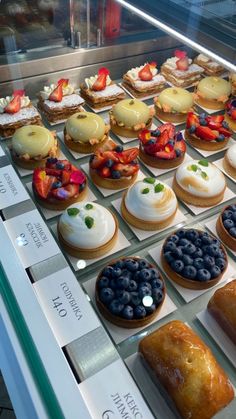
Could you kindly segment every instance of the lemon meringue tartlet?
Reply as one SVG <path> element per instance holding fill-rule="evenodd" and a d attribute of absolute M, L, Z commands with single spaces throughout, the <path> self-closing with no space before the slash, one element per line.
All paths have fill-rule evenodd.
<path fill-rule="evenodd" d="M 231 94 L 231 83 L 222 78 L 218 77 L 212 77 L 206 77 L 199 82 L 196 89 L 195 96 L 195 102 L 199 105 L 211 109 L 219 110 L 224 109 L 225 104 L 229 98 Z"/>
<path fill-rule="evenodd" d="M 193 108 L 194 102 L 193 98 L 193 94 L 186 90 L 182 88 L 176 87 L 170 87 L 162 91 L 158 97 L 154 98 L 155 110 L 157 117 L 166 122 L 182 122 L 186 121 L 187 113 Z"/>

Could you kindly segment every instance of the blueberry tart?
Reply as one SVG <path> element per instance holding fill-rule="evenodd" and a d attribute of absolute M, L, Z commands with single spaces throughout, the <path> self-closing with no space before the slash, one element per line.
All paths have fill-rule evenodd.
<path fill-rule="evenodd" d="M 102 315 L 109 321 L 118 326 L 126 328 L 136 328 L 144 326 L 152 322 L 159 312 L 163 304 L 166 293 L 165 283 L 157 268 L 146 260 L 136 257 L 124 257 L 113 261 L 100 272 L 97 279 L 95 293 L 97 306 Z"/>
<path fill-rule="evenodd" d="M 220 241 L 205 231 L 201 231 L 196 229 L 180 229 L 168 236 L 164 243 L 161 254 L 162 265 L 165 272 L 173 281 L 185 288 L 200 290 L 209 288 L 215 285 L 221 279 L 227 268 L 228 262 L 226 251 Z"/>
<path fill-rule="evenodd" d="M 236 251 L 236 204 L 232 205 L 230 205 L 224 208 L 217 220 L 216 227 L 216 229 L 217 233 L 224 244 L 234 251 Z"/>

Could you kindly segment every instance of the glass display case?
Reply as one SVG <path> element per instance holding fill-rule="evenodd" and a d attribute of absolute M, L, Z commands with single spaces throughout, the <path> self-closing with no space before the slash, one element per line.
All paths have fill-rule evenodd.
<path fill-rule="evenodd" d="M 187 143 L 186 159 L 213 163 L 225 174 L 226 188 L 222 201 L 211 207 L 196 207 L 179 200 L 177 212 L 172 224 L 158 231 L 146 231 L 133 227 L 122 217 L 120 207 L 124 190 L 106 189 L 95 185 L 89 173 L 89 157 L 68 148 L 64 140 L 64 121 L 49 123 L 42 114 L 44 125 L 56 134 L 60 147 L 60 158 L 69 160 L 73 165 L 82 169 L 88 178 L 88 202 L 101 204 L 115 214 L 119 225 L 118 242 L 111 252 L 95 259 L 76 258 L 68 255 L 58 240 L 57 224 L 62 212 L 46 209 L 36 201 L 32 188 L 32 170 L 20 168 L 11 158 L 12 138 L 0 138 L 0 270 L 1 344 L 0 351 L 1 367 L 17 417 L 27 419 L 39 418 L 124 419 L 172 419 L 180 417 L 172 402 L 152 373 L 144 364 L 138 352 L 139 341 L 147 335 L 175 318 L 188 324 L 209 347 L 235 387 L 236 383 L 236 369 L 235 347 L 232 343 L 207 315 L 206 306 L 215 290 L 236 277 L 235 252 L 226 247 L 228 266 L 223 278 L 215 287 L 199 291 L 183 288 L 169 279 L 160 260 L 161 249 L 166 237 L 180 227 L 196 228 L 216 235 L 215 224 L 220 211 L 227 205 L 235 203 L 235 179 L 225 173 L 222 163 L 226 148 L 234 143 L 236 136 L 233 131 L 227 147 L 214 151 L 201 150 Z M 217 57 L 220 64 L 225 63 L 223 77 L 228 80 L 230 70 L 235 70 L 235 3 L 228 0 L 223 2 L 160 1 L 151 5 L 150 2 L 52 0 L 32 2 L 24 0 L 9 2 L 2 0 L 0 4 L 0 70 L 1 96 L 5 97 L 17 89 L 24 89 L 36 107 L 39 91 L 60 79 L 69 79 L 69 83 L 78 89 L 84 79 L 95 75 L 102 66 L 108 68 L 113 81 L 120 85 L 123 75 L 130 69 L 148 62 L 156 62 L 159 70 L 164 62 L 173 55 L 176 49 L 186 51 L 190 59 L 207 49 L 210 57 Z M 166 297 L 160 312 L 150 324 L 137 328 L 121 328 L 107 321 L 99 311 L 95 295 L 95 284 L 98 273 L 113 260 L 125 256 L 137 256 L 143 258 L 160 270 L 166 285 Z M 171 186 L 175 172 L 173 168 L 156 169 L 141 160 L 138 180 L 154 178 Z M 137 136 L 129 138 L 110 132 L 111 139 L 123 149 L 139 147 Z M 236 415 L 236 399 L 215 416 L 220 419 L 234 419 Z M 84 102 L 84 109 L 102 117 L 108 124 L 110 107 L 91 108 L 91 104 Z M 222 115 L 224 110 L 204 109 L 195 104 L 198 114 Z M 141 102 L 153 108 L 155 92 L 141 98 Z M 163 123 L 155 114 L 151 129 L 155 132 Z M 175 130 L 184 133 L 186 123 L 178 122 Z M 134 95 L 125 89 L 126 97 L 133 101 Z M 193 94 L 195 86 L 189 86 L 188 91 Z"/>

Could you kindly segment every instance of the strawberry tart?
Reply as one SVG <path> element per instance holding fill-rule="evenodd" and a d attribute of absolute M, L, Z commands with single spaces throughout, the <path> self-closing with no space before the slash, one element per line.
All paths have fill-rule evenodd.
<path fill-rule="evenodd" d="M 32 186 L 35 198 L 41 205 L 52 210 L 63 210 L 74 203 L 83 200 L 87 193 L 87 181 L 83 172 L 73 165 L 67 160 L 59 160 L 56 158 L 48 158 L 46 164 L 45 168 L 37 168 L 34 170 L 33 177 Z"/>
<path fill-rule="evenodd" d="M 236 143 L 229 148 L 228 149 L 225 154 L 223 160 L 223 165 L 224 169 L 226 172 L 228 174 L 236 180 Z"/>
<path fill-rule="evenodd" d="M 231 130 L 229 128 L 228 124 L 225 120 L 223 115 L 207 115 L 206 113 L 202 113 L 198 116 L 196 113 L 190 112 L 187 117 L 186 127 L 185 132 L 185 137 L 191 145 L 197 148 L 205 150 L 220 150 L 226 146 L 232 134 Z"/>
<path fill-rule="evenodd" d="M 158 73 L 157 65 L 154 61 L 149 63 L 145 63 L 144 65 L 130 69 L 123 77 L 123 85 L 135 98 L 140 98 L 160 92 L 165 87 L 166 81 L 163 75 L 159 74 Z"/>
<path fill-rule="evenodd" d="M 44 86 L 44 90 L 39 93 L 39 97 L 38 108 L 44 115 L 49 122 L 54 123 L 65 120 L 70 116 L 77 112 L 82 110 L 81 105 L 85 102 L 70 83 L 69 85 L 69 79 L 59 79 L 56 84 L 51 84 L 48 86 Z"/>
<path fill-rule="evenodd" d="M 220 76 L 223 72 L 224 74 L 225 69 L 223 66 L 216 62 L 211 59 L 203 54 L 199 54 L 194 60 L 194 64 L 195 63 L 201 67 L 203 68 L 204 72 L 207 76 Z"/>
<path fill-rule="evenodd" d="M 31 124 L 38 125 L 42 125 L 41 117 L 36 108 L 32 104 L 28 96 L 25 96 L 25 90 L 15 90 L 12 95 L 5 98 L 0 98 L 0 137 L 7 137 L 12 136 L 17 129 L 23 126 Z"/>
<path fill-rule="evenodd" d="M 196 64 L 192 64 L 192 60 L 187 57 L 187 53 L 185 51 L 177 50 L 175 52 L 175 56 L 168 59 L 164 62 L 161 68 L 161 72 L 167 81 L 171 82 L 174 86 L 181 87 L 185 88 L 197 84 L 201 76 L 204 71 L 200 66 Z"/>
<path fill-rule="evenodd" d="M 122 88 L 112 81 L 109 75 L 110 73 L 107 68 L 104 67 L 99 69 L 97 74 L 88 78 L 85 78 L 84 82 L 80 86 L 81 91 L 80 92 L 81 95 L 86 101 L 89 105 L 95 108 L 100 108 L 111 105 L 125 98 L 125 93 Z"/>
<path fill-rule="evenodd" d="M 228 123 L 230 128 L 234 131 L 236 131 L 236 96 L 226 103 L 225 112 L 225 119 Z"/>
<path fill-rule="evenodd" d="M 109 140 L 104 147 L 99 149 L 90 157 L 89 170 L 91 178 L 96 185 L 109 189 L 119 189 L 129 187 L 136 179 L 138 174 L 139 168 L 138 160 L 137 159 L 139 152 L 137 148 L 133 148 L 124 150 L 123 146 L 115 144 L 113 141 Z"/>
<path fill-rule="evenodd" d="M 174 125 L 170 123 L 166 123 L 157 127 L 155 130 L 149 130 L 145 129 L 140 132 L 139 137 L 140 142 L 139 151 L 139 156 L 142 161 L 150 166 L 157 168 L 163 169 L 168 168 L 166 169 L 177 167 L 183 162 L 186 150 L 186 145 L 181 132 L 176 132 L 176 129 Z"/>
<path fill-rule="evenodd" d="M 186 122 L 187 113 L 192 110 L 194 103 L 193 94 L 186 90 L 182 88 L 176 87 L 171 87 L 163 90 L 158 97 L 154 98 L 156 116 L 161 120 L 168 122 L 172 122 L 176 123 L 181 122 Z"/>
<path fill-rule="evenodd" d="M 195 102 L 199 105 L 207 108 L 215 110 L 219 110 L 224 109 L 225 105 L 229 98 L 231 94 L 231 83 L 222 78 L 210 76 L 211 77 L 206 77 L 199 82 L 196 88 L 195 95 L 194 93 L 195 98 Z"/>

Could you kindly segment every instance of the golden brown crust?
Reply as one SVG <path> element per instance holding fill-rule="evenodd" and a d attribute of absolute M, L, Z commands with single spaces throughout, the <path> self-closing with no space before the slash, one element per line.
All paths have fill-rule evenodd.
<path fill-rule="evenodd" d="M 236 239 L 231 236 L 225 228 L 222 221 L 222 215 L 224 211 L 227 207 L 225 207 L 219 216 L 217 220 L 216 226 L 216 230 L 218 235 L 225 245 L 226 245 L 231 249 L 234 251 L 236 251 Z"/>
<path fill-rule="evenodd" d="M 157 158 L 154 156 L 149 155 L 145 152 L 140 143 L 139 150 L 139 158 L 145 163 L 152 167 L 158 168 L 161 169 L 166 169 L 178 167 L 183 161 L 185 156 L 185 153 L 180 156 L 170 160 Z"/>
<path fill-rule="evenodd" d="M 176 113 L 166 112 L 162 111 L 159 107 L 155 105 L 155 108 L 156 116 L 162 120 L 166 122 L 177 122 L 175 123 L 181 122 L 185 122 L 187 118 L 187 113 Z"/>
<path fill-rule="evenodd" d="M 105 144 L 105 143 L 108 139 L 109 138 L 108 135 L 104 135 L 104 139 L 95 144 L 90 144 L 89 142 L 85 143 L 81 143 L 73 141 L 73 140 L 67 132 L 65 126 L 64 131 L 64 141 L 66 146 L 70 149 L 79 153 L 85 154 L 89 154 L 92 153 L 98 149 L 102 147 L 101 146 Z"/>
<path fill-rule="evenodd" d="M 84 98 L 88 104 L 96 109 L 102 108 L 106 106 L 111 106 L 116 103 L 125 98 L 126 96 L 125 92 L 122 92 L 118 95 L 109 96 L 105 97 L 97 97 L 93 96 L 92 91 L 93 90 L 88 89 L 84 84 L 80 84 L 80 96 Z M 115 84 L 113 81 L 111 84 Z"/>
<path fill-rule="evenodd" d="M 205 140 L 198 138 L 195 134 L 191 135 L 187 129 L 185 129 L 185 137 L 192 146 L 197 148 L 200 149 L 209 151 L 216 150 L 220 150 L 224 148 L 227 144 L 229 140 L 230 139 L 225 137 L 224 141 L 220 142 L 212 141 L 203 141 Z"/>
<path fill-rule="evenodd" d="M 227 157 L 227 154 L 225 154 L 223 161 L 223 165 L 224 169 L 229 175 L 235 179 L 236 179 L 236 168 L 235 168 L 232 166 L 231 166 Z"/>
<path fill-rule="evenodd" d="M 204 74 L 208 76 L 215 76 L 215 77 L 219 76 L 225 72 L 225 68 L 220 65 L 212 67 L 207 62 L 203 61 L 197 57 L 194 59 L 194 63 L 200 66 L 204 69 Z"/>
<path fill-rule="evenodd" d="M 54 198 L 49 201 L 46 199 L 41 198 L 38 194 L 32 183 L 32 188 L 34 195 L 35 198 L 38 203 L 45 208 L 52 210 L 58 210 L 56 211 L 64 210 L 71 205 L 77 202 L 79 202 L 85 199 L 87 195 L 88 191 L 87 180 L 86 182 L 86 186 L 83 191 L 71 198 L 66 200 L 61 201 Z"/>
<path fill-rule="evenodd" d="M 123 177 L 119 179 L 103 178 L 99 176 L 96 170 L 97 169 L 92 169 L 90 166 L 89 171 L 89 173 L 91 178 L 94 183 L 95 184 L 102 187 L 106 189 L 112 189 L 117 190 L 129 187 L 130 186 L 134 183 L 137 178 L 138 174 L 138 172 L 136 172 L 133 176 L 127 177 Z"/>
<path fill-rule="evenodd" d="M 140 128 L 139 130 L 134 130 L 134 129 L 122 126 L 120 126 L 111 123 L 111 131 L 116 134 L 120 136 L 131 138 L 138 138 L 139 133 L 144 129 L 144 128 Z M 146 124 L 145 127 L 147 129 L 149 129 L 151 127 L 152 123 L 152 118 L 150 118 Z"/>
<path fill-rule="evenodd" d="M 201 77 L 202 73 L 198 71 L 186 74 L 183 71 L 182 77 L 175 77 L 171 69 L 170 69 L 164 65 L 162 65 L 161 70 L 161 74 L 170 82 L 175 86 L 183 88 L 189 87 L 195 85 L 197 85 Z M 191 79 L 195 78 L 194 79 L 194 80 Z"/>
<path fill-rule="evenodd" d="M 149 95 L 160 93 L 166 86 L 166 83 L 164 82 L 159 85 L 152 88 L 147 89 L 143 90 L 137 90 L 134 85 L 131 84 L 129 80 L 129 79 L 124 76 L 124 81 L 122 82 L 122 86 L 128 90 L 134 97 L 139 98 L 143 98 Z"/>
<path fill-rule="evenodd" d="M 23 127 L 21 126 L 30 125 L 38 125 L 43 126 L 42 120 L 40 115 L 34 117 L 33 118 L 21 120 L 17 122 L 13 123 L 6 124 L 4 125 L 0 125 L 0 136 L 4 138 L 10 137 L 13 136 L 13 135 L 17 129 Z"/>
<path fill-rule="evenodd" d="M 227 111 L 224 116 L 224 118 L 229 125 L 230 128 L 234 131 L 236 131 L 236 120 L 234 120 L 228 116 L 230 115 L 227 114 Z"/>
<path fill-rule="evenodd" d="M 215 100 L 212 100 L 200 97 L 201 96 L 199 96 L 195 98 L 195 103 L 206 108 L 216 110 L 222 110 L 225 108 L 225 104 L 226 103 Z"/>
<path fill-rule="evenodd" d="M 60 150 L 58 141 L 54 132 L 54 147 L 56 151 L 51 156 L 50 153 L 44 158 L 35 159 L 33 158 L 26 159 L 22 156 L 18 156 L 14 151 L 11 147 L 10 149 L 11 155 L 12 160 L 16 163 L 16 165 L 25 169 L 31 170 L 40 167 L 45 167 L 48 158 L 51 157 L 56 157 L 58 158 L 60 154 Z"/>
<path fill-rule="evenodd" d="M 67 107 L 61 108 L 54 108 L 52 109 L 48 107 L 47 106 L 44 101 L 40 96 L 39 99 L 37 106 L 41 113 L 43 113 L 47 120 L 52 123 L 65 120 L 75 113 L 83 111 L 82 104 L 74 106 Z"/>
<path fill-rule="evenodd" d="M 227 405 L 234 397 L 234 391 L 225 372 L 217 362 L 211 351 L 194 331 L 180 321 L 176 320 L 166 324 L 140 341 L 139 350 L 150 367 L 173 400 L 179 412 L 183 419 L 211 419 L 216 413 Z"/>

